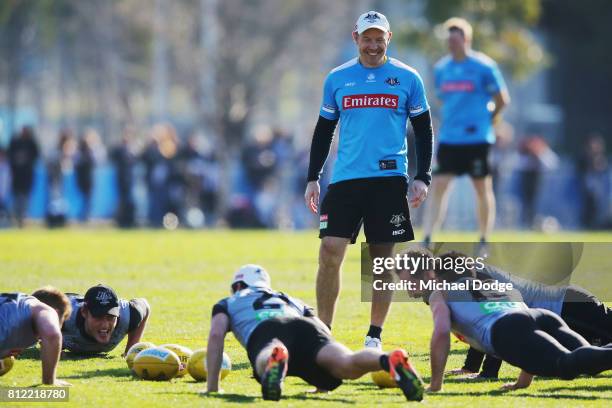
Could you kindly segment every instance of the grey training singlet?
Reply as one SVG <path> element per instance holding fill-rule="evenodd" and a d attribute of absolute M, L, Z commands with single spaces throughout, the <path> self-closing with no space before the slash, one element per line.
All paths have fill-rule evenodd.
<path fill-rule="evenodd" d="M 534 282 L 508 273 L 493 266 L 487 265 L 482 272 L 490 276 L 495 280 L 506 283 L 512 283 L 515 289 L 519 291 L 526 305 L 530 308 L 540 308 L 548 310 L 560 316 L 567 289 L 567 286 L 552 286 L 537 282 Z"/>
<path fill-rule="evenodd" d="M 33 346 L 37 343 L 38 338 L 34 331 L 31 308 L 31 304 L 37 300 L 33 297 L 20 293 L 5 293 L 0 295 L 0 358 L 6 357 L 11 350 L 19 350 Z"/>
<path fill-rule="evenodd" d="M 276 317 L 299 317 L 304 316 L 306 306 L 300 301 L 280 293 L 265 289 L 252 288 L 247 288 L 237 292 L 232 296 L 224 299 L 220 302 L 226 309 L 230 318 L 230 327 L 237 340 L 246 348 L 249 338 L 257 326 L 262 322 L 268 319 Z"/>
<path fill-rule="evenodd" d="M 516 290 L 504 292 L 478 290 L 446 291 L 446 300 L 451 313 L 451 327 L 453 332 L 457 334 L 460 339 L 465 341 L 475 348 L 485 353 L 495 355 L 491 342 L 491 328 L 498 319 L 515 310 L 527 309 L 527 305 L 522 300 L 520 293 Z M 476 279 L 469 277 L 458 279 L 457 283 L 467 282 Z"/>
<path fill-rule="evenodd" d="M 70 316 L 64 323 L 62 328 L 63 342 L 63 348 L 76 353 L 106 353 L 112 351 L 123 339 L 127 335 L 130 321 L 130 309 L 129 302 L 119 298 L 120 315 L 118 318 L 117 324 L 111 336 L 109 343 L 103 344 L 96 342 L 93 338 L 85 337 L 77 323 L 78 316 L 81 312 L 80 309 L 84 303 L 83 297 L 79 295 L 68 295 L 72 306 L 72 312 Z"/>

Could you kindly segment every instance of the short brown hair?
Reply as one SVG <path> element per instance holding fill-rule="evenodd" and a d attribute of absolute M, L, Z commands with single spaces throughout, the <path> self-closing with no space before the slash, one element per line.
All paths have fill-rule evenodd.
<path fill-rule="evenodd" d="M 435 273 L 437 277 L 443 278 L 450 281 L 454 281 L 462 277 L 476 277 L 475 269 L 466 267 L 465 273 L 458 272 L 453 269 L 446 268 L 446 263 L 451 263 L 452 265 L 456 265 L 458 259 L 465 259 L 469 257 L 464 253 L 452 250 L 442 254 L 438 256 L 442 261 L 435 269 Z"/>
<path fill-rule="evenodd" d="M 399 255 L 402 257 L 406 256 L 408 259 L 413 258 L 421 258 L 426 259 L 433 258 L 433 255 L 431 251 L 424 247 L 418 246 L 412 246 L 400 252 Z M 426 263 L 420 262 L 418 268 L 410 273 L 416 278 L 422 278 L 426 269 Z M 399 270 L 396 270 L 396 274 L 400 272 Z"/>
<path fill-rule="evenodd" d="M 461 31 L 463 34 L 464 38 L 470 41 L 472 40 L 473 30 L 471 24 L 466 20 L 462 18 L 456 17 L 452 17 L 447 20 L 444 24 L 444 28 L 449 31 L 453 30 L 453 29 Z"/>
<path fill-rule="evenodd" d="M 55 287 L 49 286 L 45 286 L 32 293 L 32 296 L 36 298 L 43 303 L 47 304 L 57 311 L 60 321 L 64 321 L 71 314 L 72 308 L 70 301 L 66 295 Z"/>

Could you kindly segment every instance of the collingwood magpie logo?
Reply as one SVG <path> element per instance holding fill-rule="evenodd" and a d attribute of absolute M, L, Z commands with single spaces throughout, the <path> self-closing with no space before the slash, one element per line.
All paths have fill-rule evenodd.
<path fill-rule="evenodd" d="M 396 77 L 388 77 L 384 82 L 393 87 L 394 86 L 400 85 L 400 82 L 398 78 Z"/>
<path fill-rule="evenodd" d="M 99 303 L 104 305 L 110 303 L 111 295 L 106 292 L 99 292 L 96 297 L 96 299 Z"/>
<path fill-rule="evenodd" d="M 364 20 L 370 23 L 373 23 L 380 19 L 380 16 L 377 14 L 379 13 L 368 13 L 364 18 Z"/>
<path fill-rule="evenodd" d="M 401 223 L 407 220 L 403 213 L 399 213 L 401 214 L 393 215 L 391 218 L 390 223 L 394 225 L 396 227 L 398 227 L 402 224 Z"/>

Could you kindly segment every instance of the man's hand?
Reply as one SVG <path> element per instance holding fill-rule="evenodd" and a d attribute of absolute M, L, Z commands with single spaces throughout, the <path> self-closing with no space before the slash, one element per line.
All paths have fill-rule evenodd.
<path fill-rule="evenodd" d="M 218 389 L 213 391 L 209 391 L 209 390 L 204 389 L 200 391 L 197 393 L 201 396 L 209 396 L 220 395 L 224 394 L 224 390 L 222 389 Z"/>
<path fill-rule="evenodd" d="M 452 376 L 456 376 L 469 374 L 473 374 L 475 373 L 471 371 L 463 368 L 457 368 L 459 369 L 454 369 L 446 372 L 446 375 Z"/>
<path fill-rule="evenodd" d="M 54 383 L 51 385 L 58 387 L 65 387 L 72 386 L 72 384 L 66 381 L 59 379 L 55 379 Z"/>
<path fill-rule="evenodd" d="M 314 214 L 318 214 L 318 209 L 320 194 L 320 186 L 318 181 L 311 181 L 307 184 L 304 197 L 306 205 Z"/>
<path fill-rule="evenodd" d="M 507 383 L 500 387 L 504 390 L 515 390 L 519 389 L 528 388 L 532 381 L 534 376 L 522 370 L 517 379 L 516 383 Z"/>
<path fill-rule="evenodd" d="M 428 187 L 423 181 L 419 180 L 414 180 L 410 188 L 409 201 L 410 207 L 414 208 L 418 208 L 425 200 L 427 196 L 428 191 Z"/>
<path fill-rule="evenodd" d="M 430 385 L 426 388 L 426 392 L 429 393 L 439 392 L 442 390 L 442 386 L 438 386 Z"/>

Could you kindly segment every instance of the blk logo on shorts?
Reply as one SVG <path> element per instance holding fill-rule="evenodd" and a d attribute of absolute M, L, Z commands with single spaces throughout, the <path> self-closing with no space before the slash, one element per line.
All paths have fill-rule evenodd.
<path fill-rule="evenodd" d="M 406 221 L 407 220 L 403 213 L 399 213 L 401 214 L 393 215 L 390 221 L 390 223 L 394 225 L 396 228 L 400 226 L 402 222 Z"/>
<path fill-rule="evenodd" d="M 320 229 L 326 229 L 328 224 L 328 214 L 322 214 L 320 217 Z"/>

